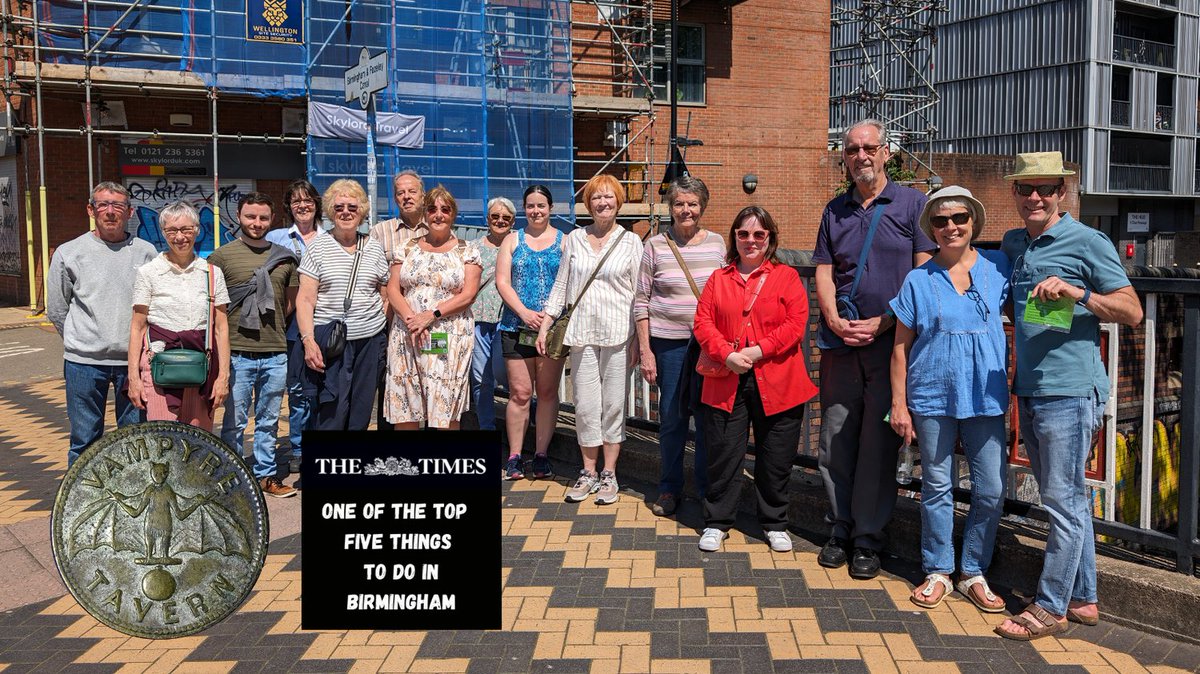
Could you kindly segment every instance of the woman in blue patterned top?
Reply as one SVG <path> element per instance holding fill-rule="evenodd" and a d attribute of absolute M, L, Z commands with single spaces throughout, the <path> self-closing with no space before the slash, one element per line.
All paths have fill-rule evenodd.
<path fill-rule="evenodd" d="M 558 271 L 563 249 L 563 233 L 550 225 L 552 198 L 548 187 L 534 184 L 525 191 L 523 201 L 527 225 L 502 242 L 496 261 L 495 285 L 505 305 L 499 326 L 502 351 L 509 381 L 509 400 L 504 414 L 510 453 L 505 469 L 505 480 L 522 479 L 525 474 L 521 453 L 529 420 L 531 403 L 535 391 L 537 398 L 535 452 L 531 473 L 534 478 L 548 477 L 552 472 L 547 452 L 556 424 L 559 403 L 558 390 L 564 361 L 539 356 L 535 346 L 537 332 L 546 316 L 543 310 Z"/>
<path fill-rule="evenodd" d="M 919 437 L 922 469 L 922 563 L 927 579 L 911 594 L 911 602 L 924 608 L 936 608 L 952 589 L 949 577 L 954 571 L 953 526 L 954 447 L 960 438 L 970 467 L 972 490 L 971 505 L 966 523 L 957 590 L 984 612 L 1002 612 L 1006 604 L 989 589 L 985 575 L 991 560 L 997 526 L 1002 513 L 1005 472 L 1005 414 L 1008 404 L 1006 344 L 1001 311 L 1008 299 L 1010 267 L 1007 257 L 997 251 L 978 250 L 971 245 L 985 227 L 984 206 L 964 188 L 951 186 L 939 191 L 926 205 L 920 217 L 920 228 L 940 246 L 934 258 L 908 274 L 898 295 L 890 304 L 898 319 L 891 365 L 892 401 L 890 424 L 907 444 Z"/>

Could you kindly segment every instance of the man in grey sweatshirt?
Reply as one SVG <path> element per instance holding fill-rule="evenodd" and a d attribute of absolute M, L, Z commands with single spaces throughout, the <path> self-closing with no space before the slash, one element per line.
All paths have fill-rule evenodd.
<path fill-rule="evenodd" d="M 132 405 L 126 395 L 127 353 L 129 347 L 133 285 L 136 269 L 157 255 L 153 245 L 128 233 L 126 227 L 131 215 L 129 192 L 122 185 L 103 181 L 93 189 L 87 210 L 95 222 L 95 229 L 61 245 L 55 251 L 47 278 L 47 315 L 64 340 L 64 371 L 67 411 L 71 426 L 68 465 L 72 464 L 86 447 L 102 435 L 109 384 L 115 389 L 115 411 L 118 427 L 144 420 L 142 413 Z"/>

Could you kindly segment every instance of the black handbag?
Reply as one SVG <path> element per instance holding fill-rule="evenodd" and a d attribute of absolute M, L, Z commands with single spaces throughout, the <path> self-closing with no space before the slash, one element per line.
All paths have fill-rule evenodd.
<path fill-rule="evenodd" d="M 207 379 L 212 348 L 210 335 L 212 323 L 214 319 L 214 284 L 211 266 L 208 272 L 208 290 L 209 314 L 205 332 L 205 351 L 183 348 L 175 348 L 152 354 L 150 360 L 151 377 L 155 385 L 161 388 L 193 388 L 203 386 Z M 149 338 L 147 334 L 146 340 L 149 347 Z"/>
<path fill-rule="evenodd" d="M 357 242 L 354 262 L 345 297 L 343 303 L 343 317 L 331 322 L 331 328 L 325 342 L 322 346 L 322 356 L 326 362 L 339 358 L 345 350 L 347 339 L 347 328 L 345 320 L 352 303 L 352 293 L 356 278 L 362 253 L 363 244 L 366 237 L 360 235 Z"/>

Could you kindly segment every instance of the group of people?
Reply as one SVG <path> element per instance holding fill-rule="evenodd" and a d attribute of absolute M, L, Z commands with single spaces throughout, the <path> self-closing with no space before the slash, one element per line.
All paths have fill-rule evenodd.
<path fill-rule="evenodd" d="M 506 480 L 552 475 L 548 451 L 557 416 L 559 380 L 568 362 L 583 468 L 564 496 L 568 502 L 615 503 L 630 370 L 637 369 L 659 392 L 661 472 L 653 513 L 670 517 L 683 499 L 685 448 L 694 422 L 695 488 L 704 506 L 700 550 L 718 551 L 734 522 L 745 450 L 753 430 L 758 517 L 772 551 L 790 552 L 787 485 L 809 401 L 819 395 L 821 410 L 819 466 L 828 493 L 832 532 L 817 561 L 861 579 L 876 577 L 896 496 L 895 469 L 899 447 L 919 442 L 922 470 L 922 563 L 927 577 L 911 594 L 917 606 L 935 608 L 955 588 L 984 612 L 1005 610 L 985 580 L 1003 502 L 1009 377 L 1003 315 L 1015 325 L 1013 384 L 1020 429 L 1051 525 L 1037 600 L 995 630 L 1009 639 L 1032 639 L 1060 632 L 1068 621 L 1097 622 L 1094 546 L 1083 468 L 1109 392 L 1098 350 L 1100 321 L 1136 325 L 1143 313 L 1109 239 L 1059 210 L 1069 172 L 1057 152 L 1021 154 L 1007 179 L 1023 228 L 1006 233 L 999 252 L 974 247 L 987 219 L 984 205 L 963 187 L 949 186 L 930 196 L 887 180 L 887 129 L 867 119 L 846 130 L 843 151 L 850 187 L 823 212 L 813 256 L 819 321 L 820 391 L 810 379 L 805 348 L 810 303 L 797 271 L 778 261 L 779 228 L 771 214 L 757 205 L 740 210 L 724 236 L 702 225 L 710 194 L 702 180 L 686 175 L 671 182 L 667 197 L 672 223 L 644 240 L 616 223 L 625 192 L 613 176 L 597 175 L 581 191 L 591 222 L 567 234 L 551 225 L 552 194 L 537 184 L 523 194 L 524 227 L 511 200 L 497 196 L 486 205 L 487 235 L 471 242 L 456 238 L 457 200 L 442 186 L 426 191 L 419 175 L 404 170 L 392 182 L 400 216 L 359 231 L 370 209 L 365 190 L 354 180 L 336 180 L 322 195 L 304 179 L 288 186 L 283 211 L 289 226 L 271 231 L 275 205 L 264 193 L 247 193 L 238 204 L 239 237 L 202 260 L 193 251 L 199 218 L 187 203 L 171 204 L 160 213 L 165 253 L 128 234 L 129 192 L 113 182 L 97 185 L 87 208 L 97 227 L 57 249 L 49 276 L 49 316 L 63 336 L 72 460 L 101 433 L 108 386 L 116 388 L 118 425 L 146 419 L 174 419 L 211 429 L 214 408 L 226 401 L 222 439 L 238 448 L 254 406 L 253 473 L 270 496 L 294 495 L 280 480 L 275 437 L 283 393 L 288 393 L 293 460 L 300 460 L 302 429 L 359 430 L 376 418 L 380 427 L 454 429 L 472 408 L 482 429 L 495 428 L 493 393 L 498 376 L 508 382 Z M 971 469 L 972 496 L 956 583 L 953 541 L 953 452 L 960 441 Z M 182 387 L 158 381 L 155 358 L 180 349 L 207 354 L 202 385 Z M 533 461 L 522 455 L 531 415 L 536 418 Z M 333 225 L 321 232 L 318 213 Z"/>

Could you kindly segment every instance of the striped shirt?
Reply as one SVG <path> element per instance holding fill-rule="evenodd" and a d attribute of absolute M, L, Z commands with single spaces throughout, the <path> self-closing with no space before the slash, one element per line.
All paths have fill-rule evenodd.
<path fill-rule="evenodd" d="M 354 254 L 347 252 L 332 235 L 323 232 L 310 242 L 298 271 L 318 282 L 317 298 L 314 314 L 314 326 L 324 325 L 343 317 L 343 306 L 354 263 Z M 373 336 L 385 327 L 385 319 L 379 286 L 387 284 L 389 267 L 382 246 L 368 236 L 363 243 L 362 255 L 351 298 L 350 310 L 345 315 L 348 341 Z"/>
<path fill-rule="evenodd" d="M 595 252 L 587 239 L 586 228 L 579 228 L 566 236 L 564 251 L 555 282 L 544 309 L 548 315 L 558 317 L 564 310 L 566 305 L 576 302 L 580 292 L 601 259 L 610 248 L 617 247 L 606 261 L 573 313 L 563 342 L 570 346 L 619 346 L 629 341 L 634 331 L 632 308 L 636 283 L 642 256 L 642 244 L 638 236 L 621 228 L 610 235 L 599 253 Z"/>
<path fill-rule="evenodd" d="M 688 339 L 691 335 L 697 301 L 685 274 L 667 240 L 668 231 L 652 236 L 646 243 L 643 252 L 633 308 L 634 321 L 649 319 L 650 336 L 665 339 Z M 725 264 L 726 247 L 722 237 L 704 229 L 695 235 L 692 242 L 678 248 L 687 265 L 698 291 L 702 291 L 710 275 Z"/>
<path fill-rule="evenodd" d="M 409 240 L 427 234 L 427 229 L 423 219 L 415 228 L 408 228 L 400 217 L 379 222 L 370 228 L 369 236 L 380 244 L 383 248 L 387 262 L 391 264 L 403 261 L 399 258 L 404 246 Z"/>

